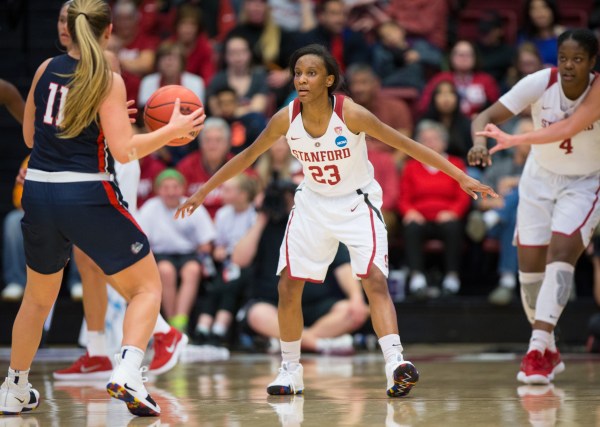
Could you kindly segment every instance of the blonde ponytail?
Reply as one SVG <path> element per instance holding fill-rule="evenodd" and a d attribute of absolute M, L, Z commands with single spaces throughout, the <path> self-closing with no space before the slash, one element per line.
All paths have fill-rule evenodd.
<path fill-rule="evenodd" d="M 106 96 L 111 83 L 112 75 L 111 69 L 100 45 L 99 40 L 111 21 L 110 8 L 104 0 L 73 0 L 68 9 L 68 28 L 75 46 L 79 48 L 80 54 L 80 59 L 68 85 L 69 89 L 65 104 L 62 121 L 59 125 L 61 129 L 60 138 L 74 138 L 93 122 L 98 122 L 98 110 L 101 103 Z"/>

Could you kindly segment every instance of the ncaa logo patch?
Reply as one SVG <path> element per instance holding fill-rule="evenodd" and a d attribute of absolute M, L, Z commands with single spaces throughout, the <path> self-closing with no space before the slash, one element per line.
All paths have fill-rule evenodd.
<path fill-rule="evenodd" d="M 336 137 L 335 142 L 336 146 L 341 148 L 346 146 L 348 142 L 346 137 L 339 135 L 341 136 Z"/>

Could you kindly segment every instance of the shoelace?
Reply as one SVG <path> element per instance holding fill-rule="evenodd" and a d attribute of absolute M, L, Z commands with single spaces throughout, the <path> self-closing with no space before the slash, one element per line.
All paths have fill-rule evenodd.
<path fill-rule="evenodd" d="M 139 370 L 140 374 L 142 374 L 141 381 L 142 379 L 142 383 L 148 382 L 148 377 L 145 377 L 142 375 L 150 369 L 146 366 L 142 366 Z M 114 358 L 116 363 L 114 368 L 116 369 L 120 364 L 122 359 L 119 353 L 118 353 L 114 355 Z"/>

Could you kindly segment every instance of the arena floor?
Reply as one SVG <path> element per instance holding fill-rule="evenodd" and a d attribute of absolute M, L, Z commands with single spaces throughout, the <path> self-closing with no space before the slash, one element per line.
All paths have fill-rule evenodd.
<path fill-rule="evenodd" d="M 278 357 L 263 355 L 234 354 L 226 361 L 182 363 L 169 372 L 148 382 L 147 388 L 162 408 L 161 418 L 137 418 L 130 415 L 124 404 L 109 398 L 104 388 L 105 382 L 61 382 L 52 380 L 52 371 L 65 366 L 82 353 L 80 349 L 40 349 L 29 380 L 41 393 L 42 403 L 35 412 L 19 417 L 0 417 L 0 427 L 141 426 L 204 426 L 208 427 L 269 426 L 383 426 L 388 427 L 411 426 L 600 426 L 600 357 L 579 353 L 563 354 L 568 369 L 556 379 L 553 386 L 521 386 L 515 378 L 521 356 L 513 353 L 488 353 L 484 346 L 416 346 L 407 346 L 405 352 L 421 372 L 421 380 L 408 397 L 400 399 L 386 398 L 382 359 L 379 352 L 362 353 L 349 357 L 308 356 L 303 359 L 305 388 L 304 396 L 280 397 L 267 396 L 265 386 L 273 379 L 279 365 Z M 8 349 L 1 349 L 0 356 L 2 369 L 6 369 Z"/>

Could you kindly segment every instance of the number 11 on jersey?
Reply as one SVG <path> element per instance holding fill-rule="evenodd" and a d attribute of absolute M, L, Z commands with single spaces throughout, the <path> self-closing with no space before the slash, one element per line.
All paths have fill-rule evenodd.
<path fill-rule="evenodd" d="M 69 90 L 69 88 L 65 86 L 59 85 L 55 83 L 50 83 L 49 88 L 50 93 L 48 97 L 46 110 L 43 119 L 45 124 L 59 126 L 64 118 L 64 106 L 66 101 L 66 97 Z M 60 89 L 60 96 L 58 112 L 57 118 L 53 117 L 54 104 L 55 102 L 57 93 Z"/>

